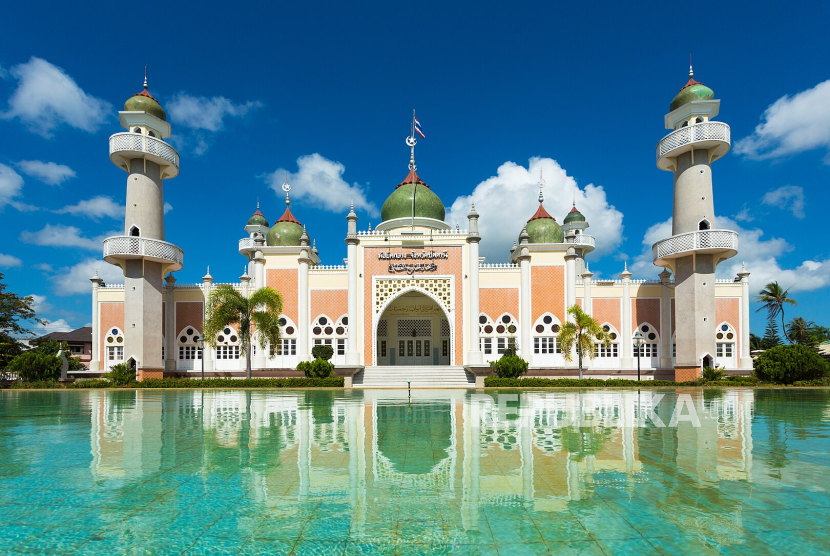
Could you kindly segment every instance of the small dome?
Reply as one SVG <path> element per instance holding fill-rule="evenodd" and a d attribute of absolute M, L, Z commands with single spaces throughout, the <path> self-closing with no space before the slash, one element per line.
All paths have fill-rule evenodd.
<path fill-rule="evenodd" d="M 445 217 L 445 208 L 441 200 L 418 176 L 414 170 L 410 170 L 406 178 L 385 201 L 381 210 L 382 221 L 386 221 L 401 218 L 411 218 L 413 211 L 413 183 L 415 191 L 414 195 L 415 199 L 414 206 L 415 216 L 443 221 Z"/>
<path fill-rule="evenodd" d="M 578 211 L 575 205 L 571 210 L 566 216 L 563 222 L 564 224 L 568 224 L 572 222 L 584 222 L 587 220 L 582 213 Z"/>
<path fill-rule="evenodd" d="M 564 243 L 564 232 L 560 226 L 552 216 L 546 211 L 540 202 L 539 210 L 528 221 L 526 227 L 526 231 L 529 237 L 529 243 Z"/>
<path fill-rule="evenodd" d="M 300 246 L 300 239 L 303 234 L 304 230 L 303 226 L 299 223 L 290 211 L 290 201 L 286 195 L 286 210 L 282 216 L 269 230 L 266 236 L 266 246 Z"/>
<path fill-rule="evenodd" d="M 166 114 L 165 112 L 159 103 L 148 91 L 146 86 L 144 90 L 134 95 L 126 101 L 124 107 L 125 111 L 142 111 L 157 117 L 166 122 Z"/>
<path fill-rule="evenodd" d="M 260 211 L 258 207 L 256 211 L 248 221 L 246 225 L 254 225 L 268 227 L 269 225 L 268 221 Z"/>
<path fill-rule="evenodd" d="M 685 86 L 681 89 L 670 104 L 670 112 L 693 101 L 706 100 L 714 100 L 714 91 L 703 84 L 694 80 L 693 76 L 693 72 L 690 67 L 689 80 Z"/>

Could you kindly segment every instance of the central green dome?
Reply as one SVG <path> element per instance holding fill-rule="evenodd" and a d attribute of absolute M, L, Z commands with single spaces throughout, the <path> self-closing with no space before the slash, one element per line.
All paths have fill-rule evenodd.
<path fill-rule="evenodd" d="M 714 100 L 714 94 L 713 90 L 701 83 L 694 80 L 692 71 L 690 71 L 689 81 L 678 93 L 670 104 L 670 112 L 693 101 L 710 100 Z"/>
<path fill-rule="evenodd" d="M 291 212 L 288 206 L 285 212 L 281 218 L 270 228 L 266 236 L 266 246 L 300 246 L 300 239 L 303 234 L 304 230 L 303 226 L 298 222 Z M 289 203 L 287 198 L 287 205 Z"/>
<path fill-rule="evenodd" d="M 126 101 L 124 107 L 125 111 L 142 111 L 150 114 L 166 122 L 166 114 L 165 112 L 157 100 L 149 94 L 148 90 L 146 88 L 142 91 L 134 95 Z"/>
<path fill-rule="evenodd" d="M 381 210 L 381 217 L 383 222 L 399 218 L 411 218 L 413 214 L 413 188 L 414 190 L 414 216 L 433 219 L 443 221 L 445 217 L 445 208 L 440 198 L 420 179 L 415 171 L 411 170 L 405 179 L 385 201 Z"/>
<path fill-rule="evenodd" d="M 540 202 L 539 209 L 528 222 L 525 228 L 529 238 L 528 243 L 564 243 L 564 232 L 560 226 L 552 216 L 550 216 Z"/>

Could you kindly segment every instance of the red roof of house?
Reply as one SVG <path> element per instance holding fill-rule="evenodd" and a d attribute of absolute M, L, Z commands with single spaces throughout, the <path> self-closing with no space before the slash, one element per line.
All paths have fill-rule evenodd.
<path fill-rule="evenodd" d="M 401 182 L 396 188 L 406 184 L 410 184 L 414 183 L 418 185 L 422 185 L 428 188 L 430 187 L 424 182 L 421 179 L 417 174 L 417 172 L 413 169 L 411 169 L 408 174 L 404 181 Z"/>
<path fill-rule="evenodd" d="M 537 219 L 544 218 L 555 220 L 544 208 L 541 202 L 538 209 L 536 212 L 527 222 L 530 222 Z"/>

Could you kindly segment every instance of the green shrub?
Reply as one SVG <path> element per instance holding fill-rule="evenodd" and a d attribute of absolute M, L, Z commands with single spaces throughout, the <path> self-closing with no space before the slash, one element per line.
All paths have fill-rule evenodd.
<path fill-rule="evenodd" d="M 807 346 L 797 345 L 786 345 L 772 348 L 763 352 L 754 362 L 755 374 L 763 381 L 773 382 L 781 384 L 792 384 L 798 381 L 806 381 L 823 378 L 830 375 L 830 365 L 815 351 Z"/>
<path fill-rule="evenodd" d="M 724 376 L 724 372 L 723 368 L 713 368 L 708 366 L 703 368 L 702 377 L 706 382 L 717 381 L 721 380 Z"/>
<path fill-rule="evenodd" d="M 33 351 L 30 351 L 17 356 L 9 363 L 8 370 L 16 375 L 25 382 L 50 381 L 57 381 L 61 375 L 61 360 L 53 355 L 44 354 Z"/>
<path fill-rule="evenodd" d="M 112 367 L 110 372 L 103 375 L 108 378 L 116 385 L 123 385 L 135 382 L 136 378 L 136 374 L 135 370 L 125 363 L 120 363 Z"/>
<path fill-rule="evenodd" d="M 600 379 L 586 378 L 582 379 L 560 378 L 527 377 L 521 378 L 502 378 L 494 376 L 485 377 L 485 387 L 492 388 L 505 388 L 528 387 L 538 388 L 543 387 L 568 388 L 604 388 L 621 387 L 644 388 L 690 386 L 700 386 L 704 384 L 700 381 L 678 382 L 663 380 L 648 380 L 640 381 L 625 379 Z M 744 387 L 758 385 L 758 380 L 754 377 L 729 377 L 717 382 L 717 387 Z"/>
<path fill-rule="evenodd" d="M 309 362 L 300 362 L 297 366 L 297 370 L 304 373 L 307 378 L 325 378 L 330 377 L 334 369 L 334 365 L 325 360 L 320 358 L 317 358 Z"/>
<path fill-rule="evenodd" d="M 517 378 L 526 373 L 528 369 L 528 362 L 516 355 L 508 355 L 505 353 L 499 360 L 490 362 L 491 369 L 501 378 Z"/>
<path fill-rule="evenodd" d="M 332 346 L 322 344 L 320 345 L 316 345 L 312 348 L 311 355 L 316 359 L 321 359 L 325 361 L 329 361 L 332 357 L 334 353 Z"/>

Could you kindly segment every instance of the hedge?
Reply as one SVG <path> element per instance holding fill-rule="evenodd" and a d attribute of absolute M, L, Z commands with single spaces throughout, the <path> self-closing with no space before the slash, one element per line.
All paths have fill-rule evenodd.
<path fill-rule="evenodd" d="M 686 382 L 679 382 L 664 380 L 647 380 L 641 381 L 625 379 L 595 379 L 545 378 L 531 377 L 509 379 L 511 378 L 485 377 L 485 387 L 501 388 L 522 387 L 561 387 L 565 388 L 606 387 L 637 387 L 641 388 L 656 387 L 701 386 L 750 386 L 759 385 L 756 377 L 731 377 L 730 379 L 707 382 L 702 380 Z"/>
<path fill-rule="evenodd" d="M 295 377 L 287 378 L 264 378 L 236 379 L 220 378 L 198 379 L 167 378 L 161 379 L 148 379 L 141 382 L 134 382 L 122 385 L 118 385 L 108 380 L 89 380 L 64 383 L 46 381 L 26 383 L 13 383 L 10 388 L 17 389 L 32 389 L 55 388 L 77 389 L 108 388 L 144 389 L 149 388 L 265 388 L 310 388 L 343 387 L 344 383 L 344 377 L 330 377 L 322 379 Z"/>

